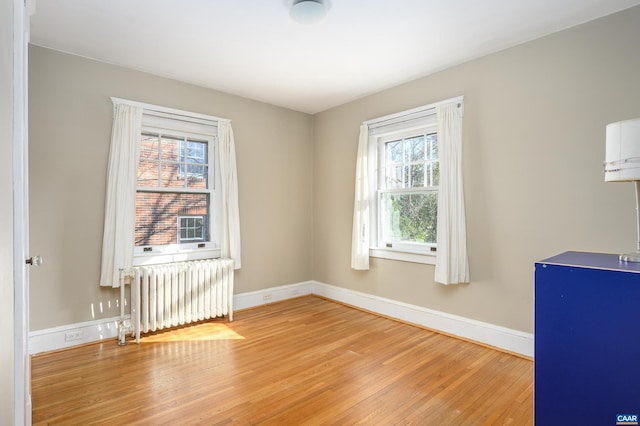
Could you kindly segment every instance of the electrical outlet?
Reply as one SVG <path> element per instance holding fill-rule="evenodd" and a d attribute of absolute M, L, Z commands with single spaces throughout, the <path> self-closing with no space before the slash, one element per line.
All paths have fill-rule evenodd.
<path fill-rule="evenodd" d="M 268 301 L 272 300 L 272 296 L 269 292 L 268 294 L 264 294 L 263 297 L 263 301 Z"/>
<path fill-rule="evenodd" d="M 77 330 L 73 331 L 69 331 L 65 333 L 65 341 L 69 341 L 81 339 L 82 337 L 82 330 Z"/>

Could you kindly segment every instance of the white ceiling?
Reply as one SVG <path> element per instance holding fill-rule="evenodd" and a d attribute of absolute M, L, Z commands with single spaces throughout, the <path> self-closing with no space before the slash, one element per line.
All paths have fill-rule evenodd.
<path fill-rule="evenodd" d="M 376 0 L 332 0 L 330 9 L 323 22 L 310 26 L 293 23 L 288 16 L 291 0 L 39 0 L 31 20 L 31 42 L 37 45 L 171 78 L 308 113 L 315 113 L 493 52 L 500 50 L 639 4 L 640 0 Z"/>

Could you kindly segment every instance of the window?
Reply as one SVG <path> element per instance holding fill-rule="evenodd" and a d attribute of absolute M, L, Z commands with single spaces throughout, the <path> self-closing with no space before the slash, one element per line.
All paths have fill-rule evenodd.
<path fill-rule="evenodd" d="M 378 246 L 416 252 L 436 249 L 437 206 L 439 174 L 437 135 L 433 128 L 426 127 L 400 135 L 396 135 L 379 138 L 379 163 L 378 216 L 379 227 Z"/>
<path fill-rule="evenodd" d="M 178 216 L 178 229 L 179 241 L 180 243 L 193 242 L 201 242 L 206 240 L 206 220 L 207 216 Z"/>
<path fill-rule="evenodd" d="M 364 122 L 360 125 L 356 170 L 351 259 L 351 268 L 358 270 L 369 270 L 369 257 L 380 257 L 435 265 L 434 281 L 443 284 L 456 284 L 469 282 L 469 271 L 466 244 L 466 223 L 462 169 L 462 143 L 463 97 L 459 97 Z"/>
<path fill-rule="evenodd" d="M 137 176 L 135 229 L 135 245 L 136 263 L 150 263 L 148 258 L 153 258 L 168 261 L 217 256 L 219 252 L 219 204 L 217 191 L 219 179 L 216 164 L 217 141 L 215 126 L 203 125 L 154 116 L 143 116 L 143 120 Z"/>
<path fill-rule="evenodd" d="M 436 248 L 437 208 L 439 173 L 437 125 L 435 117 L 432 113 L 418 118 L 372 126 L 370 133 L 370 145 L 377 150 L 375 154 L 376 162 L 370 166 L 376 168 L 373 175 L 378 177 L 375 183 L 375 206 L 371 207 L 372 215 L 372 256 L 432 263 Z"/>
<path fill-rule="evenodd" d="M 100 280 L 100 286 L 120 287 L 123 271 L 127 272 L 132 266 L 222 257 L 234 260 L 234 269 L 241 269 L 241 251 L 238 194 L 234 136 L 230 120 L 208 115 L 116 98 L 111 98 L 114 106 L 107 180 Z"/>

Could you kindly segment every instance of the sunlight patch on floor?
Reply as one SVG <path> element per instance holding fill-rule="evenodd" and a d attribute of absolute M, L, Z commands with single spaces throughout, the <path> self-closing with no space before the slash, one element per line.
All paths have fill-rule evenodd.
<path fill-rule="evenodd" d="M 239 340 L 245 338 L 233 330 L 227 324 L 216 322 L 209 322 L 173 329 L 169 329 L 156 332 L 141 336 L 141 343 L 150 342 L 164 342 L 187 341 L 231 340 Z"/>

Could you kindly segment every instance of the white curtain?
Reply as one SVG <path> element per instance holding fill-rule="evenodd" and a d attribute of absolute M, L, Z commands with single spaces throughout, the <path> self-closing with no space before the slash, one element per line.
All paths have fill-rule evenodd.
<path fill-rule="evenodd" d="M 369 162 L 374 160 L 369 158 L 369 130 L 367 125 L 361 124 L 360 131 L 356 167 L 355 194 L 352 235 L 352 244 L 351 267 L 357 270 L 369 270 L 370 225 L 369 196 L 370 196 L 368 171 Z"/>
<path fill-rule="evenodd" d="M 218 133 L 220 157 L 220 163 L 222 199 L 223 208 L 222 216 L 221 257 L 230 258 L 234 260 L 234 269 L 241 269 L 241 263 L 240 227 L 238 201 L 238 189 L 235 150 L 233 131 L 230 122 L 220 121 L 218 124 Z"/>
<path fill-rule="evenodd" d="M 466 224 L 462 171 L 462 121 L 463 111 L 461 106 L 455 102 L 437 106 L 439 159 L 440 165 L 440 179 L 438 195 L 437 230 L 437 251 L 434 281 L 444 284 L 456 284 L 469 282 L 469 270 L 466 243 Z"/>
<path fill-rule="evenodd" d="M 119 268 L 131 268 L 133 262 L 134 246 L 136 182 L 143 108 L 124 104 L 115 104 L 111 138 L 111 143 L 108 166 L 106 200 L 103 240 L 100 286 L 106 286 L 119 287 Z"/>

